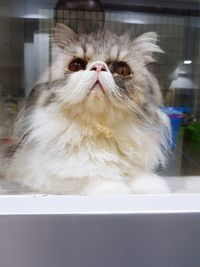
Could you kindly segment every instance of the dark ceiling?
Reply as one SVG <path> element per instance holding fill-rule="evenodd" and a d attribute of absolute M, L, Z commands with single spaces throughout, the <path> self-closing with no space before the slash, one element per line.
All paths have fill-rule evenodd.
<path fill-rule="evenodd" d="M 151 13 L 149 12 L 155 13 L 188 15 L 200 16 L 200 0 L 99 0 L 100 1 L 104 9 L 121 10 L 135 11 L 146 12 Z M 0 0 L 0 16 L 6 16 L 7 13 L 12 16 L 12 14 L 15 16 L 20 16 L 36 12 L 39 8 L 54 8 L 58 1 L 56 0 Z M 66 2 L 74 2 L 74 0 L 69 0 Z"/>

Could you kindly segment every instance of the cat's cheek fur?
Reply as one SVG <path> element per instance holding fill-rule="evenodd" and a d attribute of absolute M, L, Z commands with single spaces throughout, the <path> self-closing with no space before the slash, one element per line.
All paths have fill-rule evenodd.
<path fill-rule="evenodd" d="M 73 105 L 79 103 L 80 103 L 86 98 L 95 82 L 96 82 L 96 75 L 94 72 L 84 71 L 80 71 L 70 74 L 65 85 L 61 88 L 56 90 L 56 94 L 58 99 L 58 102 L 66 104 Z"/>
<path fill-rule="evenodd" d="M 113 93 L 116 89 L 116 85 L 117 86 L 115 82 L 111 73 L 109 72 L 103 72 L 99 75 L 99 79 L 104 89 L 106 94 L 111 97 Z"/>

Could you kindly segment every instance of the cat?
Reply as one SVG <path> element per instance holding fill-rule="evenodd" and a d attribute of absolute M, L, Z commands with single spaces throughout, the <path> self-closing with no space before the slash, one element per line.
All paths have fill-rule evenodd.
<path fill-rule="evenodd" d="M 162 105 L 162 97 L 158 82 L 154 76 L 149 70 L 148 65 L 154 61 L 154 54 L 163 52 L 157 44 L 157 34 L 153 32 L 147 32 L 138 37 L 134 38 L 127 34 L 120 36 L 107 31 L 99 31 L 88 34 L 77 34 L 63 24 L 59 24 L 54 29 L 53 40 L 59 52 L 57 58 L 34 87 L 27 101 L 26 105 L 20 113 L 14 134 L 19 138 L 18 147 L 14 153 L 7 177 L 14 180 L 36 192 L 58 194 L 75 194 L 90 195 L 144 193 L 169 193 L 170 191 L 165 181 L 154 172 L 158 165 L 165 165 L 170 133 L 170 127 L 169 118 L 159 109 Z"/>

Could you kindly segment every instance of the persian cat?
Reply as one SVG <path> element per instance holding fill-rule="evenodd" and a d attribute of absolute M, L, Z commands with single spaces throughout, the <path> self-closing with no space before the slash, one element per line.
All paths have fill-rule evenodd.
<path fill-rule="evenodd" d="M 166 152 L 170 130 L 169 122 L 166 115 L 161 112 L 162 100 L 160 89 L 156 79 L 148 68 L 148 64 L 154 61 L 153 53 L 163 52 L 156 44 L 157 36 L 155 32 L 147 32 L 133 40 L 127 33 L 121 36 L 105 31 L 88 34 L 77 34 L 63 24 L 59 24 L 55 27 L 53 38 L 55 43 L 59 50 L 58 56 L 52 65 L 34 87 L 18 119 L 15 132 L 19 139 L 18 146 L 12 158 L 12 162 L 8 173 L 8 177 L 37 192 L 59 194 L 116 194 L 139 193 L 168 193 L 169 189 L 164 180 L 153 172 L 160 165 L 165 164 Z"/>

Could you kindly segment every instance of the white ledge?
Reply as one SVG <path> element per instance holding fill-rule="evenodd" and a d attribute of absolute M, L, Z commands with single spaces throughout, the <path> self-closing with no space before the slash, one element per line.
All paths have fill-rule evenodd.
<path fill-rule="evenodd" d="M 111 196 L 74 196 L 52 195 L 6 195 L 0 196 L 0 215 L 20 215 L 65 214 L 125 214 L 148 213 L 195 213 L 200 212 L 200 194 L 170 194 L 168 195 L 123 195 L 119 196 L 115 195 Z"/>

